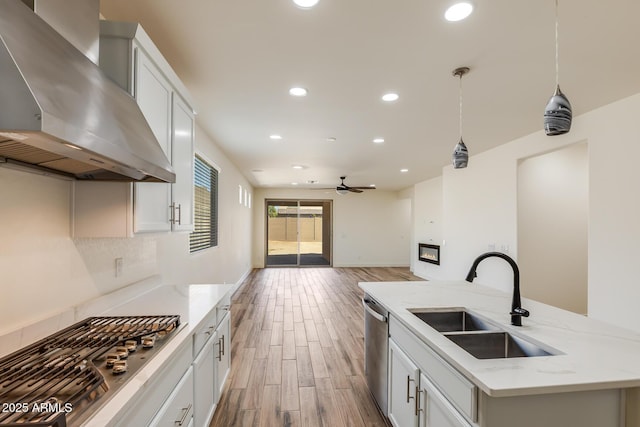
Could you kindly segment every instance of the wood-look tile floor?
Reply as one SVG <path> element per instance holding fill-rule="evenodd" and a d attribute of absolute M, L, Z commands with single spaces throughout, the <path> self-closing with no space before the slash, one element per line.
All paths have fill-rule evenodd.
<path fill-rule="evenodd" d="M 232 366 L 229 378 L 210 427 L 249 426 L 321 426 L 330 427 L 353 426 L 388 426 L 387 421 L 379 412 L 368 390 L 364 376 L 364 319 L 361 298 L 363 293 L 356 283 L 365 281 L 421 280 L 404 268 L 275 268 L 254 270 L 233 298 L 231 311 L 232 329 Z"/>

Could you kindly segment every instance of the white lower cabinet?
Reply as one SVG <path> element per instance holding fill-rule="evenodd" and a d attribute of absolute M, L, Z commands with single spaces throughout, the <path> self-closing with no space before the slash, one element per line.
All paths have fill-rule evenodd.
<path fill-rule="evenodd" d="M 194 380 L 193 384 L 195 409 L 194 414 L 194 427 L 205 427 L 209 425 L 221 396 L 230 371 L 231 335 L 229 305 L 223 303 L 210 313 L 201 328 L 194 335 L 194 352 L 196 356 L 193 362 Z M 227 313 L 222 317 L 217 316 L 222 312 Z"/>
<path fill-rule="evenodd" d="M 419 403 L 419 427 L 470 427 L 470 424 L 463 418 L 425 375 L 421 373 L 419 388 L 417 392 Z"/>
<path fill-rule="evenodd" d="M 218 352 L 216 370 L 217 392 L 218 399 L 220 395 L 221 395 L 230 370 L 231 341 L 230 320 L 230 315 L 228 312 L 220 324 L 217 330 L 218 344 Z"/>
<path fill-rule="evenodd" d="M 418 388 L 419 374 L 419 369 L 398 346 L 393 340 L 389 340 L 389 375 L 388 416 L 392 424 L 397 427 L 414 427 L 418 425 L 416 394 Z"/>
<path fill-rule="evenodd" d="M 191 423 L 193 415 L 194 390 L 193 387 L 193 369 L 190 367 L 184 375 L 176 387 L 162 406 L 150 424 L 150 427 L 186 427 Z"/>
<path fill-rule="evenodd" d="M 181 420 L 185 415 L 185 422 L 183 426 L 187 426 L 190 421 L 193 410 L 193 377 L 191 365 L 192 361 L 192 348 L 189 342 L 185 342 L 180 347 L 149 380 L 140 391 L 141 392 L 131 398 L 132 407 L 113 424 L 119 427 L 146 426 L 178 426 L 175 422 Z M 181 408 L 186 408 L 182 412 Z"/>
<path fill-rule="evenodd" d="M 417 367 L 409 357 L 393 340 L 389 340 L 389 418 L 392 424 L 397 427 L 470 427 L 470 425 L 437 389 L 424 373 Z"/>
<path fill-rule="evenodd" d="M 218 399 L 215 363 L 216 361 L 218 337 L 217 332 L 213 332 L 209 339 L 193 362 L 194 376 L 195 409 L 194 414 L 194 425 L 199 426 L 207 426 L 213 415 L 216 403 Z"/>

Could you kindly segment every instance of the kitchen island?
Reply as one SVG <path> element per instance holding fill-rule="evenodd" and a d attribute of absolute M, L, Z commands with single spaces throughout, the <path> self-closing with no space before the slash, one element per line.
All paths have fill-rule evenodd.
<path fill-rule="evenodd" d="M 428 425 L 428 417 L 437 415 L 436 405 L 426 397 L 430 394 L 437 397 L 444 407 L 453 410 L 442 416 L 450 420 L 446 425 L 466 426 L 471 425 L 497 427 L 514 425 L 523 426 L 625 426 L 626 390 L 640 387 L 640 335 L 573 313 L 530 300 L 523 300 L 523 306 L 532 314 L 523 320 L 522 328 L 509 325 L 511 294 L 466 282 L 388 282 L 359 284 L 366 294 L 388 310 L 390 338 L 389 365 L 389 418 Z M 548 349 L 550 354 L 546 356 L 481 359 L 475 357 L 416 316 L 413 312 L 434 309 L 464 309 L 481 316 L 509 333 L 526 339 Z M 397 402 L 406 400 L 416 417 L 403 418 L 402 408 L 394 408 L 394 377 L 403 371 L 396 380 L 403 385 L 403 394 Z M 427 387 L 418 386 L 423 373 Z"/>

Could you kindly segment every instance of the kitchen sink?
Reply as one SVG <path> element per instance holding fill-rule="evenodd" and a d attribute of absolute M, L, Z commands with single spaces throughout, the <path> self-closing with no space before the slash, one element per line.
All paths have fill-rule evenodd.
<path fill-rule="evenodd" d="M 455 309 L 453 310 L 431 310 L 427 311 L 417 310 L 409 310 L 416 316 L 425 323 L 438 331 L 443 333 L 452 332 L 499 330 L 498 326 L 483 318 L 464 309 Z"/>
<path fill-rule="evenodd" d="M 561 353 L 544 345 L 506 331 L 502 326 L 493 321 L 471 312 L 464 308 L 420 308 L 409 310 L 412 314 L 466 351 L 473 356 L 479 359 L 494 359 L 543 356 L 553 356 Z"/>
<path fill-rule="evenodd" d="M 553 350 L 547 350 L 539 345 L 522 338 L 503 331 L 503 332 L 472 333 L 450 334 L 444 334 L 447 338 L 478 359 L 488 359 L 541 356 L 550 356 L 554 355 Z"/>

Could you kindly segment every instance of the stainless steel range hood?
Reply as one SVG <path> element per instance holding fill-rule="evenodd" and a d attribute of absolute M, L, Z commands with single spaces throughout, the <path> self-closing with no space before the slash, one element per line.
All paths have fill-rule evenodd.
<path fill-rule="evenodd" d="M 101 70 L 35 13 L 19 0 L 0 0 L 0 163 L 26 165 L 45 171 L 55 171 L 79 179 L 175 182 L 175 173 L 133 98 L 103 74 Z"/>

